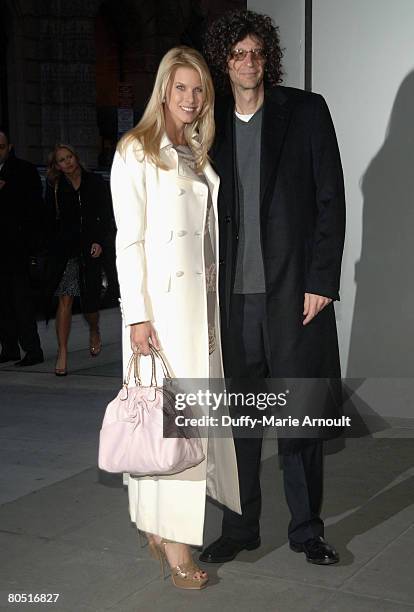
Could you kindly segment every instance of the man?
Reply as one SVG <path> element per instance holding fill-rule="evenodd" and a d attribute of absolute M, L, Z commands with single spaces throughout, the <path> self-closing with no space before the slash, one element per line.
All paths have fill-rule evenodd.
<path fill-rule="evenodd" d="M 339 380 L 340 372 L 335 316 L 332 301 L 337 299 L 344 237 L 345 211 L 342 169 L 333 125 L 324 99 L 319 95 L 278 85 L 281 79 L 281 52 L 277 30 L 269 17 L 248 11 L 237 11 L 226 15 L 211 25 L 206 37 L 205 53 L 219 88 L 231 87 L 231 94 L 216 104 L 216 138 L 212 158 L 221 180 L 219 199 L 220 243 L 220 293 L 225 376 L 251 379 L 278 378 Z M 288 533 L 291 550 L 304 553 L 308 562 L 326 565 L 339 561 L 338 553 L 324 539 L 324 525 L 321 518 L 323 450 L 322 439 L 298 438 L 278 440 L 282 460 L 285 494 L 291 515 Z M 239 473 L 242 516 L 224 510 L 222 537 L 205 549 L 200 558 L 204 562 L 223 562 L 231 560 L 243 549 L 251 550 L 260 546 L 259 523 L 261 500 L 259 474 L 262 436 L 235 439 Z M 329 412 L 330 405 L 324 405 L 321 409 L 325 417 Z"/>
<path fill-rule="evenodd" d="M 38 245 L 42 223 L 42 188 L 40 178 L 35 167 L 28 162 L 15 157 L 6 131 L 0 128 L 0 225 L 1 229 L 0 252 L 0 340 L 2 347 L 0 355 L 0 363 L 17 360 L 17 366 L 28 366 L 43 362 L 44 358 L 37 329 L 32 291 L 28 274 L 29 258 Z M 26 355 L 21 359 L 19 343 Z"/>

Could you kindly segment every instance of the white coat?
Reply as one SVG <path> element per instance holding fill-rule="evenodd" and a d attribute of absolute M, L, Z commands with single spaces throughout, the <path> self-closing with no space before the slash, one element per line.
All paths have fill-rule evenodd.
<path fill-rule="evenodd" d="M 210 215 L 210 230 L 218 270 L 218 245 L 217 202 L 219 180 L 209 163 L 205 166 L 204 173 L 208 186 L 196 178 L 180 158 L 165 134 L 161 142 L 161 156 L 170 169 L 159 169 L 145 157 L 138 143 L 129 144 L 123 154 L 115 153 L 111 174 L 111 186 L 117 231 L 116 250 L 123 322 L 123 358 L 124 368 L 131 354 L 130 324 L 151 320 L 156 329 L 164 356 L 173 376 L 180 378 L 223 378 L 220 340 L 219 309 L 216 303 L 216 327 L 217 349 L 209 356 L 206 286 L 204 259 L 204 236 L 209 190 L 212 198 L 214 215 Z M 210 438 L 207 461 L 178 475 L 162 477 L 128 478 L 129 498 L 131 519 L 144 531 L 155 533 L 172 540 L 197 545 L 202 545 L 206 493 L 236 512 L 241 513 L 236 458 L 232 438 Z M 142 358 L 144 380 L 147 375 L 150 358 Z"/>

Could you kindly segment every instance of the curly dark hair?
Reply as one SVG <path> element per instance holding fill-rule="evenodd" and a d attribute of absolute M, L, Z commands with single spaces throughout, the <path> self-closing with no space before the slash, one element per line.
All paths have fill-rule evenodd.
<path fill-rule="evenodd" d="M 283 73 L 281 62 L 283 54 L 280 44 L 279 29 L 273 23 L 270 17 L 247 10 L 236 10 L 225 14 L 209 25 L 204 37 L 204 54 L 212 73 L 216 88 L 220 91 L 225 91 L 229 88 L 228 69 L 227 64 L 229 55 L 235 44 L 249 35 L 255 36 L 262 42 L 266 55 L 266 61 L 264 71 L 264 84 L 271 87 L 281 82 Z"/>

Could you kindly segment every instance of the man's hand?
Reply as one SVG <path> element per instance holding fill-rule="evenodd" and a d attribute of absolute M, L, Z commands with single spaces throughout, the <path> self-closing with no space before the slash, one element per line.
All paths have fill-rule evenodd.
<path fill-rule="evenodd" d="M 95 258 L 99 257 L 102 253 L 102 247 L 97 243 L 93 243 L 91 246 L 91 255 L 94 259 Z"/>
<path fill-rule="evenodd" d="M 131 325 L 130 335 L 131 341 L 131 347 L 134 352 L 138 351 L 140 353 L 145 356 L 150 355 L 150 347 L 149 340 L 153 344 L 156 349 L 160 350 L 160 347 L 156 331 L 150 321 L 143 322 Z"/>
<path fill-rule="evenodd" d="M 311 322 L 314 317 L 325 307 L 332 302 L 333 299 L 322 296 L 315 294 L 305 293 L 304 300 L 304 307 L 303 314 L 304 316 L 303 325 L 306 325 Z"/>

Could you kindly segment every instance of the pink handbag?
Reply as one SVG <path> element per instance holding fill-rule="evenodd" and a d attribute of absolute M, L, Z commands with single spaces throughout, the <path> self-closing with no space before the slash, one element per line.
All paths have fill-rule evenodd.
<path fill-rule="evenodd" d="M 205 458 L 200 437 L 163 437 L 163 416 L 168 415 L 169 423 L 175 422 L 175 417 L 182 413 L 175 408 L 173 395 L 164 389 L 171 379 L 166 363 L 159 352 L 151 345 L 152 372 L 150 386 L 143 386 L 140 379 L 139 368 L 140 354 L 134 352 L 127 367 L 127 374 L 122 388 L 116 397 L 107 406 L 100 433 L 98 468 L 113 473 L 126 472 L 139 476 L 151 476 L 175 474 L 199 464 Z M 157 386 L 155 357 L 160 359 L 164 374 L 164 388 Z M 132 368 L 134 368 L 135 387 L 128 387 Z"/>

